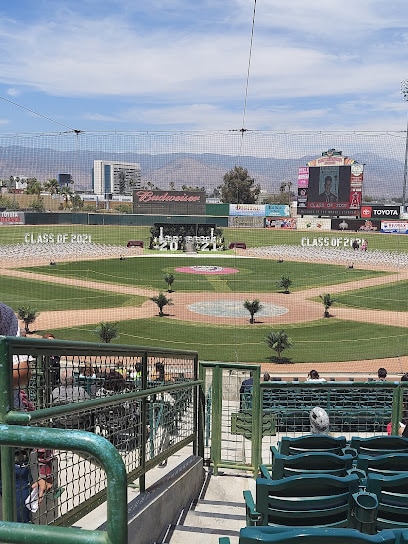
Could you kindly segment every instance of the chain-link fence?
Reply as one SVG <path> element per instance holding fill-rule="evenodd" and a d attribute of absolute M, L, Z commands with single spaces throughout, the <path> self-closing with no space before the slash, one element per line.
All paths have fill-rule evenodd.
<path fill-rule="evenodd" d="M 5 400 L 2 409 L 3 421 L 10 423 L 30 423 L 39 427 L 87 431 L 103 437 L 113 444 L 121 456 L 125 465 L 129 483 L 139 479 L 140 489 L 144 489 L 145 472 L 161 463 L 165 464 L 168 457 L 192 442 L 197 449 L 197 355 L 193 352 L 183 352 L 140 349 L 127 346 L 116 346 L 18 338 L 2 340 L 5 361 L 13 360 L 24 369 L 24 362 L 28 360 L 31 378 L 25 386 L 22 377 L 9 394 L 10 405 Z M 25 522 L 71 524 L 103 500 L 106 494 L 106 475 L 99 463 L 90 456 L 74 452 L 68 449 L 56 451 L 22 448 L 16 450 L 17 479 L 20 483 L 22 495 L 27 493 L 27 484 L 45 474 L 51 485 L 38 511 L 30 514 L 24 509 Z M 10 363 L 3 365 L 3 384 L 10 384 Z M 15 407 L 10 413 L 9 405 Z"/>
<path fill-rule="evenodd" d="M 323 383 L 312 383 L 292 381 L 261 381 L 260 367 L 218 363 L 201 363 L 205 397 L 205 458 L 207 463 L 214 466 L 215 471 L 222 467 L 231 467 L 252 471 L 256 474 L 260 463 L 270 464 L 270 447 L 277 444 L 283 436 L 301 436 L 311 433 L 310 412 L 316 406 L 323 408 L 329 416 L 329 432 L 335 436 L 345 436 L 348 441 L 353 436 L 364 437 L 397 434 L 399 421 L 406 421 L 407 390 L 403 382 L 375 382 L 331 381 Z"/>

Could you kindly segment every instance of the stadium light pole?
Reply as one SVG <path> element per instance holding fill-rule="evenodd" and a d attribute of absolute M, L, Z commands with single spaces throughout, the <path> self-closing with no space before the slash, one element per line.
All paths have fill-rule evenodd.
<path fill-rule="evenodd" d="M 402 201 L 403 211 L 405 214 L 406 198 L 407 175 L 408 165 L 408 115 L 407 117 L 407 128 L 406 132 L 405 155 L 404 169 L 403 184 L 403 188 Z M 401 81 L 401 94 L 403 95 L 403 99 L 408 102 L 408 80 Z"/>

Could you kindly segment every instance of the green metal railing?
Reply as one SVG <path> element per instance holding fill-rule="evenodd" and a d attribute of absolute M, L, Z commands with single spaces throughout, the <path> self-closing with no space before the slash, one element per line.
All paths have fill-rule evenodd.
<path fill-rule="evenodd" d="M 112 444 L 103 438 L 94 434 L 81 431 L 26 427 L 14 425 L 0 425 L 2 491 L 4 508 L 3 513 L 4 521 L 0 521 L 0 541 L 6 543 L 54 544 L 57 540 L 59 544 L 83 543 L 90 544 L 127 544 L 127 480 L 125 466 L 119 454 Z M 15 518 L 15 502 L 11 499 L 15 493 L 14 461 L 13 450 L 15 446 L 26 446 L 46 448 L 60 448 L 88 453 L 98 460 L 106 472 L 108 484 L 107 489 L 107 520 L 106 531 L 92 531 L 72 528 L 31 525 L 13 522 Z"/>
<path fill-rule="evenodd" d="M 112 448 L 125 468 L 125 483 L 139 488 L 142 494 L 145 490 L 146 473 L 175 453 L 190 445 L 194 454 L 203 453 L 202 424 L 199 407 L 198 357 L 196 352 L 157 349 L 131 346 L 10 337 L 0 337 L 0 422 L 20 431 L 20 437 L 26 447 L 32 447 L 31 432 L 36 436 L 35 443 L 43 448 L 48 444 L 58 449 L 58 469 L 55 475 L 66 482 L 57 489 L 62 492 L 57 500 L 56 515 L 37 516 L 33 523 L 70 526 L 110 497 L 110 476 L 103 471 L 105 465 L 90 450 L 71 442 L 81 437 L 88 445 L 89 437 Z M 123 375 L 124 390 L 104 392 L 105 378 L 84 377 L 77 379 L 77 385 L 85 384 L 88 394 L 86 399 L 59 405 L 53 403 L 53 389 L 55 385 L 55 369 L 50 368 L 50 361 L 56 355 L 59 359 L 59 370 L 70 369 L 76 377 L 84 368 L 90 368 L 102 376 L 109 376 L 111 370 Z M 15 519 L 14 452 L 7 440 L 2 447 L 3 518 L 9 523 Z M 13 388 L 12 373 L 13 357 L 25 358 L 30 355 L 31 380 L 25 391 L 29 402 L 34 405 L 28 411 L 14 408 L 19 390 Z M 79 431 L 64 427 L 63 421 L 82 418 L 93 422 L 91 428 L 78 426 Z M 166 372 L 163 380 L 152 379 L 158 362 L 164 365 Z M 137 409 L 136 420 L 127 419 L 122 415 L 127 408 Z M 100 383 L 102 393 L 93 389 Z M 65 452 L 74 452 L 71 456 L 60 456 Z M 137 377 L 132 373 L 138 367 Z M 102 437 L 106 435 L 112 444 Z"/>
<path fill-rule="evenodd" d="M 309 412 L 317 404 L 327 410 L 330 418 L 330 430 L 334 435 L 359 436 L 383 435 L 388 433 L 390 425 L 392 434 L 397 434 L 400 420 L 408 421 L 408 382 L 328 382 L 317 384 L 301 382 L 261 381 L 261 365 L 251 365 L 205 362 L 200 362 L 200 376 L 203 382 L 205 436 L 204 459 L 206 464 L 213 467 L 214 474 L 218 474 L 220 468 L 227 468 L 250 471 L 256 476 L 260 463 L 270 463 L 270 445 L 276 445 L 281 436 L 297 436 L 310 433 Z M 239 393 L 242 382 L 250 377 L 251 371 L 253 383 L 249 406 Z"/>
<path fill-rule="evenodd" d="M 4 523 L 0 526 L 5 532 L 4 542 L 35 542 L 45 527 L 36 528 L 34 540 L 25 534 L 32 525 L 17 524 L 21 529 L 20 541 L 15 539 L 10 520 L 14 519 L 13 446 L 18 445 L 50 447 L 78 453 L 76 469 L 79 475 L 93 476 L 96 481 L 88 492 L 91 496 L 75 504 L 48 524 L 69 526 L 107 499 L 119 504 L 126 492 L 118 499 L 109 489 L 115 478 L 109 471 L 109 461 L 98 452 L 102 444 L 114 450 L 125 469 L 125 485 L 139 480 L 140 492 L 145 491 L 145 473 L 187 445 L 192 445 L 193 453 L 202 457 L 205 463 L 212 466 L 215 476 L 223 468 L 251 471 L 256 476 L 260 464 L 268 461 L 270 446 L 276 444 L 280 436 L 308 434 L 310 430 L 308 415 L 313 405 L 321 405 L 329 411 L 334 433 L 364 436 L 386 433 L 391 422 L 394 435 L 402 418 L 408 419 L 408 384 L 388 382 L 383 383 L 329 382 L 322 384 L 309 384 L 293 382 L 261 382 L 261 366 L 212 362 L 198 363 L 198 353 L 140 347 L 22 338 L 0 337 L 0 423 L 5 432 L 1 440 Z M 53 377 L 48 364 L 53 355 L 60 357 L 60 366 L 78 370 L 89 365 L 98 370 L 114 369 L 124 373 L 127 382 L 133 368 L 138 364 L 140 372 L 137 385 L 132 380 L 126 389 L 108 396 L 97 396 L 92 390 L 99 378 L 81 378 L 92 398 L 54 407 L 52 400 Z M 133 438 L 140 439 L 124 451 L 108 442 L 100 434 L 100 414 L 110 412 L 114 415 L 109 424 L 114 426 L 121 423 L 120 409 L 127 405 L 134 405 L 141 409 Z M 35 406 L 35 411 L 14 410 L 15 395 L 11 372 L 13 355 L 31 355 L 32 378 L 27 391 Z M 54 428 L 65 416 L 92 414 L 97 420 L 92 432 Z M 253 382 L 249 404 L 240 393 L 240 385 L 251 375 Z M 153 372 L 159 361 L 167 368 L 165 379 L 153 381 Z M 77 530 L 73 529 L 63 537 L 79 543 L 81 538 L 72 536 Z M 55 535 L 58 527 L 50 527 L 49 535 Z M 113 505 L 108 515 L 117 516 Z M 86 464 L 86 472 L 82 474 L 80 464 Z M 114 530 L 116 537 L 122 538 L 120 531 Z M 111 538 L 109 534 L 94 538 Z M 72 466 L 65 466 L 64 470 L 71 470 Z"/>
<path fill-rule="evenodd" d="M 210 446 L 207 463 L 212 465 L 216 476 L 220 467 L 257 471 L 261 460 L 261 453 L 262 421 L 259 396 L 261 391 L 259 387 L 261 366 L 239 364 L 203 362 L 200 365 L 200 375 L 206 395 L 206 399 L 204 403 L 206 411 L 205 418 L 206 426 L 205 431 L 207 451 Z M 224 455 L 223 444 L 227 442 L 225 449 L 231 448 L 231 436 L 225 436 L 225 430 L 229 425 L 231 414 L 239 411 L 239 407 L 235 401 L 239 399 L 238 394 L 240 382 L 234 380 L 233 388 L 228 387 L 230 383 L 230 378 L 233 372 L 240 373 L 248 379 L 251 371 L 254 379 L 253 396 L 253 408 L 251 418 L 251 431 L 252 435 L 251 448 L 251 459 L 249 463 L 235 458 L 230 460 Z"/>

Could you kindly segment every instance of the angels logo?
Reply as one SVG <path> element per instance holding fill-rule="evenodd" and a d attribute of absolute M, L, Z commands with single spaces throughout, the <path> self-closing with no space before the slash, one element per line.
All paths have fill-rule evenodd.
<path fill-rule="evenodd" d="M 372 207 L 370 206 L 362 206 L 361 209 L 361 217 L 364 218 L 370 218 L 372 215 Z"/>

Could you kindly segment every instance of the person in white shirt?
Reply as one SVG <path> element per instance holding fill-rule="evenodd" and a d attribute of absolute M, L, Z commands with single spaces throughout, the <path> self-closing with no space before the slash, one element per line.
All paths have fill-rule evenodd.
<path fill-rule="evenodd" d="M 322 383 L 326 382 L 325 378 L 320 378 L 319 374 L 317 371 L 317 370 L 312 369 L 309 373 L 307 378 L 306 381 L 307 382 L 311 382 Z"/>

